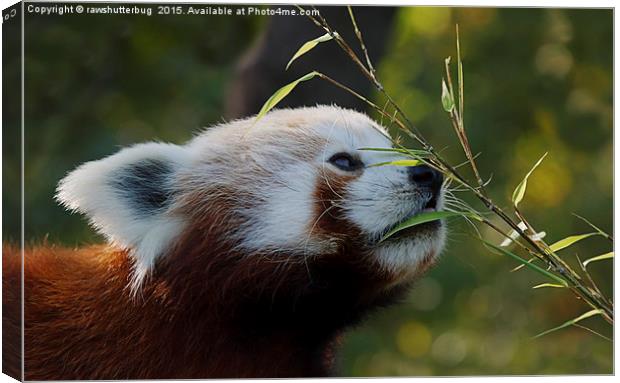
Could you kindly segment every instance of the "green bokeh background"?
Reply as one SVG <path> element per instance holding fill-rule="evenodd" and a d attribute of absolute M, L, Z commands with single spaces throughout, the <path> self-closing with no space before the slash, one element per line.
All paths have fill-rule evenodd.
<path fill-rule="evenodd" d="M 465 74 L 465 122 L 474 151 L 482 153 L 478 160 L 481 173 L 494 176 L 488 190 L 496 203 L 507 208 L 513 188 L 543 152 L 550 155 L 530 179 L 523 209 L 537 229 L 546 231 L 549 242 L 591 229 L 570 213 L 582 214 L 606 231 L 612 233 L 613 179 L 612 39 L 613 15 L 611 10 L 460 8 L 410 8 L 400 8 L 386 54 L 377 67 L 384 85 L 429 140 L 456 164 L 464 159 L 439 99 L 444 57 L 454 56 L 454 24 L 459 23 Z M 54 187 L 65 173 L 81 163 L 111 154 L 122 146 L 153 139 L 182 143 L 200 128 L 222 121 L 224 96 L 238 58 L 253 43 L 266 23 L 266 17 L 88 16 L 26 16 L 26 147 L 26 241 L 40 242 L 44 239 L 73 246 L 101 240 L 81 217 L 68 214 L 53 202 Z M 483 249 L 468 226 L 454 220 L 441 263 L 414 288 L 404 304 L 381 311 L 346 336 L 339 362 L 342 376 L 532 374 L 596 374 L 613 372 L 612 343 L 578 328 L 569 328 L 535 340 L 531 337 L 588 310 L 569 293 L 558 289 L 531 289 L 543 280 L 526 269 L 511 273 L 514 261 Z M 595 237 L 562 252 L 572 262 L 576 253 L 583 259 L 610 251 L 610 243 Z M 4 145 L 5 185 L 18 185 L 19 163 L 14 159 L 20 147 Z M 591 264 L 591 272 L 606 293 L 612 294 L 612 261 Z M 4 241 L 19 238 L 17 223 L 4 217 Z M 599 317 L 583 322 L 608 337 L 613 332 Z M 5 187 L 3 198 L 4 207 L 19 206 L 19 194 Z M 5 142 L 18 132 L 19 126 L 4 126 Z M 502 239 L 483 229 L 482 234 L 496 243 Z M 293 53 L 298 47 L 281 47 Z"/>

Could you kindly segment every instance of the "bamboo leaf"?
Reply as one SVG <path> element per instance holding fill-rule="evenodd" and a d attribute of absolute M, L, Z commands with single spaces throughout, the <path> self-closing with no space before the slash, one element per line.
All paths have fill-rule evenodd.
<path fill-rule="evenodd" d="M 472 216 L 472 218 L 476 218 L 480 221 L 480 217 L 473 217 L 474 214 L 462 212 L 440 211 L 436 211 L 434 212 L 422 213 L 414 216 L 406 220 L 389 231 L 384 235 L 380 241 L 381 242 L 385 240 L 396 233 L 400 231 L 417 225 L 442 219 L 450 217 L 459 216 Z"/>
<path fill-rule="evenodd" d="M 536 163 L 526 175 L 524 178 L 515 189 L 512 196 L 512 200 L 515 207 L 517 207 L 524 197 L 527 186 L 527 181 L 529 177 L 533 172 L 541 163 L 548 153 L 545 153 Z"/>
<path fill-rule="evenodd" d="M 384 162 L 369 165 L 368 167 L 389 166 L 405 166 L 407 167 L 420 165 L 421 161 L 413 159 L 408 159 L 410 160 L 399 160 Z"/>
<path fill-rule="evenodd" d="M 332 35 L 328 33 L 323 35 L 312 40 L 308 41 L 301 46 L 293 56 L 288 63 L 285 70 L 287 70 L 289 67 L 296 59 L 305 54 L 314 48 L 320 43 L 329 41 L 333 39 Z"/>
<path fill-rule="evenodd" d="M 564 328 L 576 324 L 582 320 L 586 319 L 595 315 L 599 315 L 603 313 L 603 309 L 594 309 L 589 311 L 574 319 L 568 321 L 558 326 L 543 332 L 533 337 L 535 339 L 550 333 Z"/>
<path fill-rule="evenodd" d="M 442 105 L 445 111 L 449 113 L 453 110 L 455 106 L 453 97 L 446 84 L 445 80 L 442 80 L 442 92 L 441 97 Z"/>
<path fill-rule="evenodd" d="M 586 267 L 589 263 L 607 259 L 611 259 L 614 258 L 614 252 L 610 252 L 597 256 L 593 257 L 588 259 L 583 262 L 583 266 Z"/>
<path fill-rule="evenodd" d="M 407 150 L 398 148 L 383 148 L 365 147 L 361 147 L 363 148 L 358 148 L 357 150 L 365 151 L 369 151 L 388 152 L 407 153 Z"/>
<path fill-rule="evenodd" d="M 606 238 L 611 239 L 612 239 L 610 235 L 601 229 L 585 218 L 575 213 L 572 214 L 586 223 L 594 229 L 600 234 Z"/>
<path fill-rule="evenodd" d="M 464 95 L 463 67 L 461 58 L 460 49 L 460 45 L 459 28 L 457 23 L 456 28 L 456 37 L 457 59 L 457 71 L 459 91 L 459 117 L 461 121 L 463 121 Z"/>
<path fill-rule="evenodd" d="M 568 286 L 568 284 L 565 280 L 550 272 L 540 267 L 533 263 L 529 262 L 513 253 L 484 240 L 485 239 L 479 238 L 483 243 L 499 252 L 512 258 L 519 262 L 525 266 L 559 283 L 564 286 Z"/>
<path fill-rule="evenodd" d="M 427 156 L 429 152 L 422 150 L 413 149 L 391 148 L 380 148 L 366 147 L 362 147 L 364 148 L 359 148 L 356 150 L 366 151 L 389 152 L 390 152 L 413 155 L 418 156 Z"/>
<path fill-rule="evenodd" d="M 565 288 L 566 286 L 559 284 L 548 283 L 544 283 L 532 287 L 535 289 L 546 287 L 561 288 Z"/>
<path fill-rule="evenodd" d="M 569 236 L 550 245 L 550 249 L 554 252 L 556 252 L 568 247 L 577 242 L 583 239 L 596 235 L 600 234 L 598 233 L 588 233 L 586 234 Z"/>
<path fill-rule="evenodd" d="M 526 266 L 523 264 L 521 264 L 510 270 L 510 272 L 515 272 L 521 269 Z M 538 258 L 533 257 L 535 258 L 531 258 L 526 262 L 529 263 L 530 263 L 538 259 Z"/>
<path fill-rule="evenodd" d="M 300 83 L 311 79 L 320 73 L 313 71 L 286 85 L 277 90 L 265 103 L 258 114 L 256 118 L 255 122 L 261 118 L 280 102 L 283 99 Z"/>

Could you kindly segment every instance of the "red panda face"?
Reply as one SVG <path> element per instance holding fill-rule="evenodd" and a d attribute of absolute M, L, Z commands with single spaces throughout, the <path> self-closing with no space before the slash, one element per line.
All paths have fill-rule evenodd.
<path fill-rule="evenodd" d="M 334 107 L 316 107 L 272 112 L 257 121 L 253 118 L 229 123 L 209 129 L 184 146 L 151 143 L 131 147 L 105 159 L 85 164 L 67 176 L 59 185 L 57 197 L 65 206 L 86 214 L 93 225 L 113 243 L 129 250 L 135 261 L 134 289 L 154 265 L 189 235 L 209 238 L 211 249 L 224 248 L 248 256 L 270 254 L 271 258 L 283 257 L 288 262 L 310 263 L 349 256 L 352 262 L 367 263 L 367 268 L 389 275 L 390 284 L 405 281 L 426 268 L 443 248 L 445 226 L 439 221 L 409 229 L 384 241 L 380 241 L 383 235 L 397 224 L 416 214 L 441 208 L 443 204 L 442 176 L 429 167 L 371 166 L 400 158 L 393 153 L 361 150 L 365 148 L 391 148 L 392 144 L 384 129 L 362 114 Z M 203 256 L 208 257 L 210 249 L 205 247 Z"/>
<path fill-rule="evenodd" d="M 392 144 L 382 129 L 369 121 L 358 121 L 358 126 L 344 125 L 339 137 L 330 136 L 318 164 L 317 188 L 315 210 L 317 225 L 325 224 L 326 228 L 322 231 L 325 236 L 352 242 L 369 254 L 371 259 L 376 262 L 382 271 L 390 274 L 393 283 L 408 279 L 413 275 L 425 271 L 442 249 L 445 236 L 445 228 L 440 220 L 401 232 L 383 241 L 383 236 L 391 229 L 405 220 L 423 212 L 435 211 L 443 207 L 442 174 L 425 165 L 413 167 L 372 166 L 398 159 L 393 153 L 362 150 L 359 148 L 391 148 Z M 322 218 L 329 215 L 329 219 Z"/>
<path fill-rule="evenodd" d="M 341 257 L 343 250 L 356 254 L 355 262 L 365 262 L 378 273 L 389 274 L 388 279 L 394 284 L 426 269 L 442 249 L 446 229 L 439 221 L 409 230 L 382 242 L 381 237 L 397 224 L 416 214 L 441 208 L 443 204 L 442 175 L 425 165 L 414 168 L 372 165 L 403 158 L 389 152 L 359 150 L 365 148 L 392 148 L 392 143 L 384 129 L 362 114 L 330 107 L 274 111 L 257 122 L 248 120 L 240 124 L 221 126 L 197 138 L 189 147 L 204 156 L 180 183 L 192 185 L 185 193 L 189 202 L 187 210 L 197 211 L 197 203 L 205 207 L 202 216 L 209 216 L 208 211 L 215 206 L 228 211 L 229 227 L 221 237 L 234 243 L 234 247 L 248 254 L 279 254 L 289 262 L 311 262 L 332 257 Z M 225 204 L 212 201 L 211 195 L 221 195 L 223 189 L 230 191 Z"/>

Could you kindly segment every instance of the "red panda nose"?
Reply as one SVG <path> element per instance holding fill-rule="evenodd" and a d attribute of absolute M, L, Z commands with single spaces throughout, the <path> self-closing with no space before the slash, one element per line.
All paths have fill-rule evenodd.
<path fill-rule="evenodd" d="M 416 166 L 408 167 L 408 173 L 409 181 L 419 187 L 425 187 L 430 189 L 434 195 L 438 194 L 440 190 L 441 186 L 443 182 L 443 175 L 438 171 L 429 166 L 425 165 Z"/>

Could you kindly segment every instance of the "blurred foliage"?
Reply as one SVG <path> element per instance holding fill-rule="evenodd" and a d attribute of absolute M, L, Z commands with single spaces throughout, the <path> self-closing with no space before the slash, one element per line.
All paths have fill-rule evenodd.
<path fill-rule="evenodd" d="M 532 176 L 521 208 L 539 230 L 545 230 L 550 241 L 590 230 L 570 213 L 577 212 L 607 231 L 612 232 L 612 10 L 456 8 L 409 8 L 400 9 L 386 57 L 379 65 L 379 74 L 387 89 L 436 148 L 441 148 L 453 164 L 464 160 L 439 99 L 444 58 L 454 54 L 454 23 L 459 23 L 465 74 L 465 122 L 473 149 L 482 153 L 478 161 L 482 175 L 494 175 L 489 190 L 496 203 L 508 206 L 513 188 L 539 157 L 548 150 L 548 157 Z M 26 240 L 60 242 L 72 245 L 99 240 L 81 217 L 65 213 L 53 200 L 54 186 L 65 173 L 80 164 L 112 153 L 121 146 L 152 139 L 181 143 L 191 137 L 192 133 L 221 119 L 224 94 L 236 60 L 258 35 L 266 19 L 258 17 L 99 16 L 26 17 Z M 447 249 L 440 264 L 416 286 L 405 303 L 379 312 L 346 336 L 340 362 L 343 376 L 612 373 L 612 343 L 575 327 L 533 340 L 534 335 L 587 311 L 566 292 L 558 289 L 531 290 L 541 279 L 527 270 L 509 273 L 516 263 L 486 250 L 471 234 L 471 229 L 455 220 L 451 227 Z M 563 252 L 569 261 L 578 253 L 583 259 L 610 251 L 607 242 L 592 237 Z M 612 262 L 603 260 L 588 267 L 607 293 L 612 289 Z M 4 221 L 4 238 L 18 238 L 18 225 Z M 583 322 L 608 336 L 610 332 L 598 317 Z M 3 192 L 4 205 L 19 204 L 19 194 Z M 501 241 L 493 232 L 482 232 L 489 240 Z M 17 185 L 17 171 L 7 175 Z M 5 169 L 10 167 L 12 158 L 4 157 Z"/>

